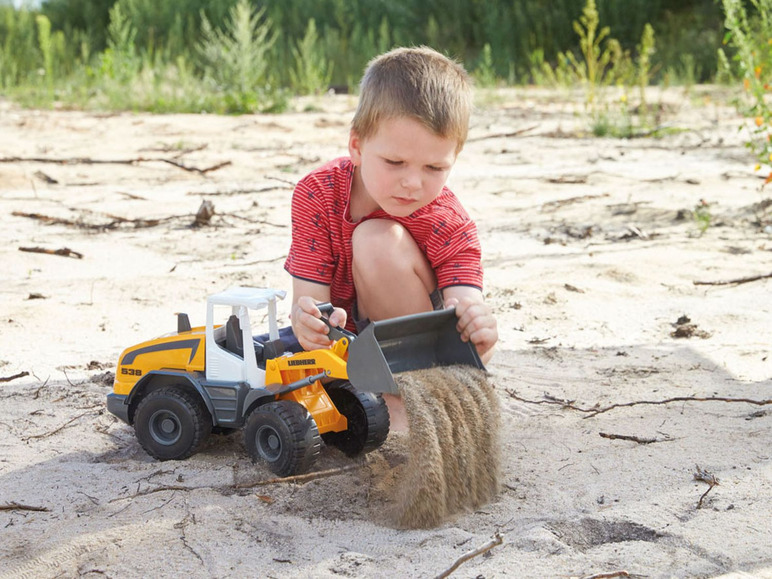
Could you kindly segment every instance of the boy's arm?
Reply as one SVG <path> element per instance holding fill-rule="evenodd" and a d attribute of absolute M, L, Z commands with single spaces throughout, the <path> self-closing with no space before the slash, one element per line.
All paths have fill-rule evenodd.
<path fill-rule="evenodd" d="M 477 288 L 469 286 L 449 286 L 442 290 L 445 307 L 455 306 L 459 321 L 457 326 L 463 341 L 470 341 L 474 344 L 483 363 L 487 364 L 494 352 L 494 346 L 498 339 L 497 323 L 490 308 L 485 302 L 481 291 Z"/>
<path fill-rule="evenodd" d="M 306 350 L 310 350 L 329 347 L 331 341 L 327 336 L 328 326 L 320 320 L 321 314 L 315 304 L 330 301 L 330 286 L 293 277 L 293 299 L 290 317 L 293 331 L 301 346 Z M 335 308 L 329 319 L 331 324 L 344 327 L 346 323 L 346 312 L 341 308 Z"/>

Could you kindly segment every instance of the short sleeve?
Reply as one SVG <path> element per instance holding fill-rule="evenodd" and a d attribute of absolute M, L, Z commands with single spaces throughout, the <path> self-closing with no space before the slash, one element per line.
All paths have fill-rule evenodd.
<path fill-rule="evenodd" d="M 476 226 L 467 215 L 450 214 L 446 218 L 438 220 L 433 224 L 433 234 L 427 241 L 426 250 L 427 256 L 435 272 L 439 289 L 456 285 L 465 285 L 472 286 L 482 289 L 483 283 L 483 275 L 481 263 L 481 249 Z"/>
<path fill-rule="evenodd" d="M 324 183 L 312 174 L 300 181 L 294 191 L 291 204 L 291 215 L 292 239 L 289 253 L 284 265 L 285 269 L 292 276 L 327 285 L 331 283 L 333 275 L 334 259 L 330 235 L 330 225 L 324 202 Z"/>

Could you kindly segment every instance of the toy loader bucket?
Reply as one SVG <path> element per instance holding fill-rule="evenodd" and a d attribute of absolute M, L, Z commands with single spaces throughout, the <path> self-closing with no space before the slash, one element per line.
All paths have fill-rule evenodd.
<path fill-rule="evenodd" d="M 408 371 L 448 365 L 468 365 L 485 369 L 472 343 L 462 341 L 456 327 L 457 320 L 454 308 L 410 315 L 371 323 L 350 343 L 347 365 L 348 377 L 353 386 L 364 392 L 399 394 L 393 374 Z"/>

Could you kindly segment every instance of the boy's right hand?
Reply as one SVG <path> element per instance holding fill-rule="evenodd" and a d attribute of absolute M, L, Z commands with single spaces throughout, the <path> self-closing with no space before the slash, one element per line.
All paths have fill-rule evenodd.
<path fill-rule="evenodd" d="M 317 301 L 308 296 L 301 296 L 292 307 L 291 320 L 293 331 L 301 346 L 306 350 L 310 350 L 329 347 L 332 342 L 328 336 L 328 326 L 321 320 L 322 314 L 316 306 Z M 329 317 L 329 321 L 332 326 L 345 327 L 347 316 L 345 310 L 341 308 L 334 308 L 333 312 Z"/>

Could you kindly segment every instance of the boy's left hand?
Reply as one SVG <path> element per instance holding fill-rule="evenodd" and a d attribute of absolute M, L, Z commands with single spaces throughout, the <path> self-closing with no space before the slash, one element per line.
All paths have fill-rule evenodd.
<path fill-rule="evenodd" d="M 493 354 L 493 349 L 498 339 L 497 323 L 489 306 L 482 300 L 482 296 L 468 296 L 450 297 L 445 300 L 445 307 L 455 306 L 458 319 L 457 327 L 463 341 L 470 341 L 474 344 L 483 363 L 487 363 Z"/>

